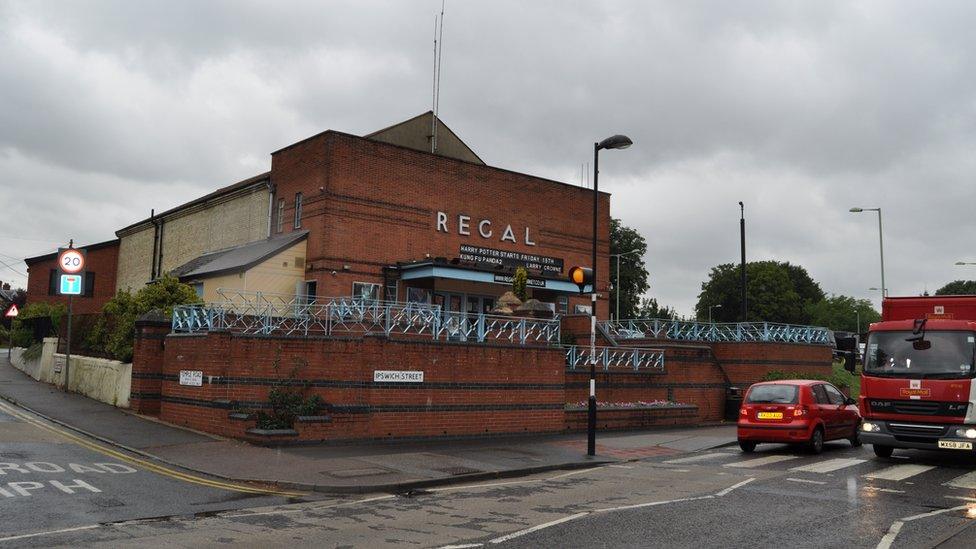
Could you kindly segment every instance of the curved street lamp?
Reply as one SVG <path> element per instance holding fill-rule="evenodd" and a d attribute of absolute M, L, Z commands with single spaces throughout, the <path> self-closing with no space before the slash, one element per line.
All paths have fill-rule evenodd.
<path fill-rule="evenodd" d="M 588 405 L 587 454 L 591 456 L 595 455 L 596 406 L 595 383 L 596 353 L 597 293 L 597 253 L 598 195 L 599 151 L 605 149 L 626 149 L 634 143 L 629 137 L 617 134 L 594 144 L 594 170 L 592 236 L 592 246 L 591 265 L 593 282 L 591 290 L 591 322 L 590 345 L 590 389 Z"/>
<path fill-rule="evenodd" d="M 881 288 L 882 298 L 887 297 L 887 292 L 885 284 L 884 269 L 883 243 L 881 213 L 881 208 L 865 208 L 855 207 L 848 210 L 852 213 L 859 213 L 867 211 L 876 211 L 878 215 L 879 235 L 880 260 L 881 266 Z"/>

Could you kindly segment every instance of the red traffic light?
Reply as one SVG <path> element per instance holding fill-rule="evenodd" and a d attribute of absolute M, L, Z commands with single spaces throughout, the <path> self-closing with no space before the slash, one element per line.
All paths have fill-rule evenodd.
<path fill-rule="evenodd" d="M 584 293 L 587 285 L 593 287 L 594 283 L 592 269 L 578 266 L 575 266 L 569 269 L 568 274 L 569 281 L 575 284 L 579 287 L 580 293 Z"/>

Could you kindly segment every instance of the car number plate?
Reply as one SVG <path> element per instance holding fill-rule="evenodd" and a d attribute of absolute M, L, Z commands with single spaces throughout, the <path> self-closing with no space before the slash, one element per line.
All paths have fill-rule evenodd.
<path fill-rule="evenodd" d="M 948 449 L 969 450 L 973 450 L 973 443 L 969 442 L 949 440 L 938 440 L 938 448 Z"/>
<path fill-rule="evenodd" d="M 783 419 L 783 413 L 781 412 L 757 412 L 757 419 Z"/>

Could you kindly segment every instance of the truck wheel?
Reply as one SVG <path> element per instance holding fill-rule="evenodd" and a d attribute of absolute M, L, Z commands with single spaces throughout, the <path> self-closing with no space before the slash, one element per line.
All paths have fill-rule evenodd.
<path fill-rule="evenodd" d="M 894 448 L 889 446 L 877 445 L 873 445 L 874 452 L 878 457 L 885 458 L 889 458 L 892 456 Z"/>
<path fill-rule="evenodd" d="M 758 443 L 751 441 L 739 440 L 739 445 L 741 449 L 744 453 L 752 453 L 755 449 Z"/>
<path fill-rule="evenodd" d="M 814 454 L 821 454 L 823 450 L 824 438 L 824 432 L 822 428 L 816 427 L 811 437 L 809 443 L 809 447 L 810 451 Z"/>

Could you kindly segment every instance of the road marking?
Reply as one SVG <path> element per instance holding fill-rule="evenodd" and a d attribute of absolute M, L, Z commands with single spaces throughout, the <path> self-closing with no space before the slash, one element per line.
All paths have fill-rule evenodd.
<path fill-rule="evenodd" d="M 615 468 L 628 469 L 632 469 L 635 467 L 631 466 L 621 465 L 612 464 L 608 467 Z"/>
<path fill-rule="evenodd" d="M 827 483 L 823 481 L 818 481 L 805 479 L 795 478 L 786 478 L 787 481 L 802 483 L 807 483 L 812 484 L 823 485 Z"/>
<path fill-rule="evenodd" d="M 901 494 L 905 493 L 905 491 L 886 488 L 882 488 L 870 486 L 863 486 L 863 490 L 880 492 L 889 493 L 896 493 Z"/>
<path fill-rule="evenodd" d="M 569 472 L 550 477 L 546 480 L 553 480 L 570 476 L 578 474 L 590 472 L 596 470 L 603 468 L 601 467 L 592 467 L 594 468 L 583 469 Z"/>
<path fill-rule="evenodd" d="M 794 459 L 797 459 L 797 456 L 785 455 L 772 455 L 764 457 L 735 463 L 722 465 L 725 467 L 746 468 L 752 468 L 771 464 Z"/>
<path fill-rule="evenodd" d="M 890 549 L 890 548 L 905 522 L 917 520 L 965 509 L 969 509 L 970 505 L 963 505 L 955 507 L 937 510 L 929 512 L 906 517 L 894 522 L 877 546 L 877 549 Z"/>
<path fill-rule="evenodd" d="M 593 513 L 601 513 L 650 507 L 664 505 L 674 503 L 710 499 L 714 499 L 716 495 L 707 495 L 705 496 L 701 496 L 651 502 L 619 506 L 610 508 L 603 508 L 594 510 Z"/>
<path fill-rule="evenodd" d="M 480 543 L 472 543 L 474 544 L 451 545 L 443 546 L 438 549 L 468 549 L 477 547 L 481 547 L 484 545 Z"/>
<path fill-rule="evenodd" d="M 925 472 L 935 468 L 934 466 L 919 465 L 911 464 L 899 465 L 890 467 L 877 471 L 863 475 L 865 478 L 880 479 L 885 480 L 900 481 Z"/>
<path fill-rule="evenodd" d="M 149 461 L 124 454 L 120 452 L 99 445 L 26 415 L 4 403 L 0 401 L 0 408 L 8 414 L 18 418 L 30 424 L 56 434 L 90 450 L 136 465 L 160 475 L 187 482 L 214 488 L 247 493 L 283 496 L 288 497 L 300 497 L 306 494 L 273 490 L 254 487 L 208 479 L 201 477 L 184 473 L 158 465 Z"/>
<path fill-rule="evenodd" d="M 798 471 L 816 473 L 826 473 L 853 466 L 866 462 L 866 459 L 840 458 L 835 459 L 831 459 L 807 465 L 792 468 L 790 471 Z"/>
<path fill-rule="evenodd" d="M 953 487 L 971 489 L 976 489 L 976 471 L 974 471 L 955 478 L 944 484 L 944 485 Z"/>
<path fill-rule="evenodd" d="M 344 502 L 334 503 L 322 505 L 317 505 L 309 507 L 293 508 L 287 508 L 283 509 L 279 508 L 267 511 L 251 512 L 233 512 L 221 513 L 219 517 L 226 518 L 239 518 L 280 514 L 287 514 L 301 512 L 314 511 L 351 505 L 367 503 L 375 501 L 392 499 L 396 497 L 395 495 L 380 496 Z"/>
<path fill-rule="evenodd" d="M 98 528 L 102 525 L 95 524 L 93 525 L 89 525 L 83 526 L 49 531 L 18 535 L 8 537 L 0 538 L 0 542 L 10 541 L 35 537 L 49 535 L 72 532 Z"/>
<path fill-rule="evenodd" d="M 490 540 L 490 543 L 497 544 L 534 532 L 586 516 L 590 512 L 582 512 L 576 514 L 542 524 L 494 539 Z"/>
<path fill-rule="evenodd" d="M 736 489 L 741 487 L 755 480 L 755 478 L 749 478 L 732 486 L 727 488 L 720 491 L 715 494 L 716 497 L 721 497 L 726 495 L 730 493 Z"/>
<path fill-rule="evenodd" d="M 693 462 L 702 461 L 720 458 L 726 458 L 735 454 L 721 453 L 708 453 L 684 458 L 667 460 L 662 463 L 673 464 L 691 463 Z"/>

